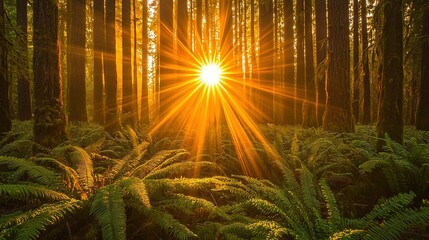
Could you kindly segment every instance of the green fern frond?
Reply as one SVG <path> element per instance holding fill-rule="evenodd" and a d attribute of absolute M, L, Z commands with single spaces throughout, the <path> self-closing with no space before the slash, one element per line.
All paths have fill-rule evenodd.
<path fill-rule="evenodd" d="M 388 165 L 384 160 L 377 158 L 378 159 L 373 159 L 365 162 L 360 165 L 359 166 L 360 171 L 362 174 L 369 173 L 370 173 L 375 169 L 379 167 L 384 167 Z"/>
<path fill-rule="evenodd" d="M 110 176 L 111 175 L 113 179 L 119 179 L 124 176 L 130 176 L 131 172 L 139 165 L 146 154 L 147 152 L 147 148 L 149 144 L 148 142 L 142 142 L 133 148 L 130 153 L 125 156 L 121 159 L 115 164 L 110 172 Z"/>
<path fill-rule="evenodd" d="M 321 188 L 322 194 L 326 203 L 326 206 L 328 211 L 329 217 L 329 221 L 333 227 L 334 226 L 338 224 L 337 223 L 341 220 L 341 216 L 338 207 L 335 197 L 333 193 L 329 187 L 325 179 L 321 179 L 319 183 L 319 184 Z"/>
<path fill-rule="evenodd" d="M 316 190 L 312 174 L 304 164 L 302 164 L 301 175 L 300 174 L 301 186 L 301 190 L 303 198 L 305 205 L 310 212 L 314 209 L 320 209 L 320 204 L 317 198 Z"/>
<path fill-rule="evenodd" d="M 234 223 L 221 227 L 218 234 L 226 239 L 282 239 L 287 236 L 295 237 L 294 233 L 288 229 L 283 227 L 277 223 L 273 221 L 259 221 L 254 223 L 249 224 L 241 223 Z"/>
<path fill-rule="evenodd" d="M 164 150 L 160 152 L 155 155 L 150 159 L 143 164 L 139 166 L 132 171 L 131 176 L 134 176 L 143 178 L 155 169 L 159 167 L 162 163 L 166 161 L 170 158 L 175 158 L 173 157 L 179 154 L 180 157 L 184 156 L 180 154 L 188 151 L 184 149 L 175 149 L 173 150 Z"/>
<path fill-rule="evenodd" d="M 0 220 L 0 238 L 9 239 L 13 238 L 19 240 L 37 239 L 40 235 L 42 231 L 46 230 L 47 226 L 53 225 L 59 222 L 63 219 L 82 207 L 82 202 L 74 199 L 68 199 L 56 203 L 43 205 L 37 209 L 22 213 L 3 216 Z"/>
<path fill-rule="evenodd" d="M 146 185 L 149 196 L 153 196 L 156 194 L 161 194 L 165 192 L 174 193 L 192 192 L 205 191 L 216 188 L 216 187 L 224 185 L 224 182 L 220 179 L 213 177 L 211 178 L 189 178 L 167 179 L 145 179 L 144 181 Z"/>
<path fill-rule="evenodd" d="M 194 173 L 195 172 L 191 170 L 193 169 L 212 169 L 218 172 L 220 169 L 216 163 L 204 161 L 198 162 L 193 162 L 187 161 L 185 162 L 175 163 L 164 168 L 156 170 L 146 175 L 145 179 L 155 179 L 164 178 L 181 177 L 185 176 L 186 177 L 193 177 Z"/>
<path fill-rule="evenodd" d="M 354 229 L 348 229 L 337 232 L 333 234 L 329 237 L 329 240 L 346 240 L 361 239 L 365 232 L 364 230 Z"/>
<path fill-rule="evenodd" d="M 8 177 L 13 183 L 20 180 L 24 180 L 23 177 L 27 178 L 31 181 L 33 181 L 40 184 L 54 187 L 58 187 L 62 185 L 61 180 L 58 175 L 51 171 L 43 167 L 29 161 L 22 159 L 10 157 L 0 156 L 0 166 L 3 170 L 7 169 L 13 172 Z"/>
<path fill-rule="evenodd" d="M 5 197 L 20 200 L 27 200 L 33 198 L 43 199 L 48 200 L 61 200 L 70 199 L 67 195 L 47 188 L 42 186 L 35 185 L 21 184 L 0 184 L 0 197 Z"/>
<path fill-rule="evenodd" d="M 125 205 L 123 201 L 121 191 L 114 185 L 109 185 L 102 188 L 99 188 L 95 194 L 93 203 L 92 203 L 90 212 L 97 220 L 101 228 L 102 232 L 103 239 L 109 240 L 113 240 L 126 239 L 125 228 L 126 230 L 126 224 Z"/>
<path fill-rule="evenodd" d="M 143 205 L 148 208 L 152 207 L 151 206 L 151 205 L 148 194 L 146 190 L 146 186 L 144 182 L 141 179 L 133 177 L 125 177 L 118 181 L 117 183 L 119 186 L 126 194 L 127 195 L 131 196 Z"/>
<path fill-rule="evenodd" d="M 79 147 L 73 146 L 72 149 L 74 150 L 69 153 L 69 157 L 70 161 L 75 167 L 77 174 L 78 174 L 80 186 L 87 191 L 92 189 L 94 185 L 93 168 L 93 164 L 91 158 L 86 151 Z"/>
<path fill-rule="evenodd" d="M 421 224 L 427 224 L 429 221 L 429 208 L 423 208 L 418 210 L 410 209 L 406 209 L 402 211 L 397 213 L 393 216 L 382 223 L 382 224 L 371 227 L 368 232 L 364 239 L 372 239 L 389 240 L 400 239 L 401 235 L 409 228 Z"/>

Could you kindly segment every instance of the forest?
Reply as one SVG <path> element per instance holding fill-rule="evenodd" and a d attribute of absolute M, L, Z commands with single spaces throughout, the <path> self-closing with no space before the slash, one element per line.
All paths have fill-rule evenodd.
<path fill-rule="evenodd" d="M 119 240 L 128 239 L 223 239 L 336 240 L 340 239 L 411 240 L 429 239 L 429 2 L 424 0 L 59 0 L 0 0 L 0 240 L 19 239 Z"/>

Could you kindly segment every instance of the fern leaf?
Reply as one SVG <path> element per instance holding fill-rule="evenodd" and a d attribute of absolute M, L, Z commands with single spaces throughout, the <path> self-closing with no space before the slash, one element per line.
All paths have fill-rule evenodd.
<path fill-rule="evenodd" d="M 165 150 L 160 152 L 154 156 L 149 160 L 132 171 L 131 176 L 142 177 L 140 178 L 144 177 L 151 172 L 168 159 L 173 157 L 178 154 L 180 154 L 187 151 L 183 149 L 175 149 L 173 150 Z"/>
<path fill-rule="evenodd" d="M 19 200 L 27 200 L 31 198 L 35 198 L 49 200 L 62 200 L 69 199 L 68 195 L 52 190 L 46 188 L 46 187 L 34 185 L 22 184 L 0 184 L 0 197 L 4 197 L 11 198 Z"/>
<path fill-rule="evenodd" d="M 329 240 L 346 240 L 361 239 L 365 232 L 364 230 L 352 229 L 348 229 L 337 232 L 333 234 L 329 237 Z"/>
<path fill-rule="evenodd" d="M 114 185 L 109 185 L 102 188 L 99 188 L 95 194 L 93 204 L 92 202 L 90 213 L 97 219 L 100 226 L 102 230 L 103 239 L 108 240 L 115 240 L 126 239 L 125 228 L 126 230 L 126 222 L 125 207 L 120 190 Z"/>
<path fill-rule="evenodd" d="M 313 181 L 313 177 L 311 173 L 304 164 L 302 164 L 301 175 L 300 174 L 301 184 L 301 190 L 303 198 L 305 205 L 310 212 L 314 209 L 320 209 L 320 204 L 318 200 L 317 201 L 317 196 L 314 182 Z"/>
<path fill-rule="evenodd" d="M 333 193 L 329 187 L 325 179 L 321 179 L 319 183 L 320 187 L 321 185 L 321 190 L 326 203 L 327 209 L 328 209 L 329 219 L 332 227 L 333 226 L 337 224 L 341 219 L 340 213 L 338 207 L 335 197 Z"/>
<path fill-rule="evenodd" d="M 149 144 L 148 142 L 143 142 L 136 146 L 135 146 L 131 152 L 116 163 L 113 167 L 110 174 L 113 176 L 113 179 L 119 179 L 124 176 L 129 176 L 134 169 L 138 166 L 143 158 L 146 154 L 147 152 L 147 148 Z"/>
<path fill-rule="evenodd" d="M 146 207 L 150 209 L 151 206 L 148 194 L 146 190 L 146 186 L 144 182 L 141 179 L 132 177 L 127 177 L 123 178 L 118 182 L 117 183 L 120 187 L 126 194 L 131 196 Z"/>
<path fill-rule="evenodd" d="M 204 161 L 200 162 L 193 162 L 187 161 L 185 162 L 177 163 L 173 164 L 161 169 L 152 172 L 147 175 L 146 175 L 145 179 L 156 179 L 170 177 L 168 178 L 177 177 L 182 177 L 184 176 L 189 177 L 193 177 L 194 173 L 194 171 L 190 171 L 190 169 L 199 169 L 204 168 L 213 169 L 217 171 L 220 169 L 216 163 Z"/>
<path fill-rule="evenodd" d="M 93 188 L 94 184 L 93 169 L 93 164 L 91 158 L 86 151 L 79 147 L 73 146 L 73 150 L 70 154 L 70 161 L 75 167 L 79 178 L 80 186 L 87 191 Z"/>

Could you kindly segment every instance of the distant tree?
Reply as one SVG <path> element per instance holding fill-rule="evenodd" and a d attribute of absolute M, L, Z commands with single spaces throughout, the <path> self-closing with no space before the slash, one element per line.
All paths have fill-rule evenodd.
<path fill-rule="evenodd" d="M 68 64 L 69 71 L 68 78 L 68 101 L 69 121 L 79 121 L 86 122 L 87 120 L 86 86 L 85 81 L 86 72 L 85 61 L 85 56 L 86 49 L 85 45 L 86 39 L 86 0 L 71 0 L 71 8 L 69 13 L 70 17 L 70 28 L 67 37 L 70 38 L 68 46 L 68 55 L 69 59 Z"/>
<path fill-rule="evenodd" d="M 304 12 L 305 30 L 305 70 L 305 100 L 302 107 L 303 115 L 303 120 L 302 124 L 304 128 L 314 127 L 318 127 L 318 122 L 316 114 L 316 94 L 314 72 L 314 60 L 313 53 L 314 45 L 313 47 L 312 18 L 312 0 L 305 0 Z"/>
<path fill-rule="evenodd" d="M 325 111 L 326 97 L 326 65 L 325 61 L 327 57 L 327 51 L 326 53 L 327 43 L 327 35 L 326 0 L 315 0 L 316 26 L 316 36 L 317 66 L 316 78 L 318 88 L 317 101 L 317 111 L 318 121 L 321 125 L 323 120 L 323 115 Z"/>
<path fill-rule="evenodd" d="M 165 116 L 172 105 L 172 100 L 171 98 L 173 94 L 171 88 L 172 84 L 173 84 L 171 80 L 174 79 L 171 75 L 172 72 L 171 67 L 171 54 L 173 50 L 173 0 L 159 0 L 160 32 L 159 39 L 160 59 L 160 116 L 161 118 Z"/>
<path fill-rule="evenodd" d="M 304 46 L 304 0 L 296 0 L 296 43 L 297 59 L 296 88 L 296 124 L 303 124 L 302 111 L 303 102 L 305 99 L 305 69 Z"/>
<path fill-rule="evenodd" d="M 274 38 L 273 31 L 274 27 L 273 18 L 273 0 L 259 0 L 259 21 L 260 47 L 260 68 L 259 72 L 261 85 L 264 89 L 261 97 L 262 109 L 264 117 L 267 122 L 273 122 L 273 82 L 274 74 L 273 76 L 274 68 Z"/>
<path fill-rule="evenodd" d="M 123 0 L 122 3 L 122 114 L 121 119 L 124 124 L 133 125 L 134 121 L 135 114 L 133 110 L 134 106 L 132 101 L 133 99 L 132 71 L 131 64 L 131 22 L 130 18 L 131 10 L 131 0 Z"/>
<path fill-rule="evenodd" d="M 233 31 L 232 33 L 233 26 L 232 5 L 232 1 L 230 0 L 220 0 L 220 12 L 221 10 L 220 18 L 221 22 L 220 22 L 221 48 L 221 59 L 225 59 L 223 60 L 230 59 L 232 56 L 233 38 Z"/>
<path fill-rule="evenodd" d="M 195 51 L 197 54 L 197 55 L 201 54 L 202 50 L 202 9 L 202 1 L 200 0 L 201 1 L 196 1 L 196 37 L 195 41 L 196 41 Z"/>
<path fill-rule="evenodd" d="M 133 114 L 134 125 L 136 128 L 139 120 L 138 109 L 138 74 L 137 76 L 138 68 L 138 61 L 137 57 L 138 49 L 137 44 L 138 40 L 137 33 L 137 9 L 136 0 L 133 0 L 133 53 L 133 94 L 132 92 Z"/>
<path fill-rule="evenodd" d="M 0 140 L 2 135 L 7 132 L 11 130 L 11 122 L 9 108 L 9 83 L 7 71 L 8 67 L 7 58 L 7 48 L 8 44 L 6 39 L 5 18 L 5 13 L 4 4 L 3 0 L 0 0 L 0 124 Z"/>
<path fill-rule="evenodd" d="M 423 16 L 422 39 L 422 55 L 421 76 L 421 80 L 419 96 L 417 111 L 416 118 L 416 129 L 421 130 L 429 130 L 429 4 L 426 4 L 423 9 Z"/>
<path fill-rule="evenodd" d="M 50 0 L 35 0 L 33 3 L 33 30 L 34 56 L 33 61 L 35 110 L 34 117 L 34 141 L 46 147 L 53 148 L 68 138 L 66 129 L 67 125 L 63 107 L 62 94 L 62 84 L 60 72 L 59 57 L 58 26 L 58 2 Z"/>
<path fill-rule="evenodd" d="M 148 8 L 147 1 L 143 1 L 142 4 L 142 78 L 141 109 L 141 122 L 146 125 L 150 124 L 149 113 L 149 107 L 148 76 L 148 19 Z"/>
<path fill-rule="evenodd" d="M 360 90 L 361 86 L 360 77 L 359 59 L 360 55 L 359 50 L 359 4 L 358 0 L 353 0 L 353 99 L 352 103 L 353 111 L 353 115 L 356 122 L 360 121 L 359 120 Z"/>
<path fill-rule="evenodd" d="M 293 1 L 289 0 L 284 0 L 283 2 L 285 18 L 283 31 L 285 35 L 284 46 L 284 79 L 285 93 L 286 95 L 284 105 L 284 114 L 283 119 L 285 124 L 295 124 L 295 106 L 294 93 L 295 89 L 294 85 L 295 79 L 295 74 L 294 57 L 295 53 L 294 42 L 294 16 Z"/>
<path fill-rule="evenodd" d="M 116 52 L 115 19 L 115 0 L 106 0 L 105 35 L 105 53 L 103 57 L 104 63 L 105 88 L 106 94 L 106 102 L 105 125 L 105 130 L 112 133 L 119 129 L 118 111 L 117 102 L 117 80 L 116 57 Z"/>
<path fill-rule="evenodd" d="M 326 88 L 327 92 L 327 100 L 325 113 L 323 119 L 323 129 L 325 130 L 339 132 L 354 132 L 354 124 L 351 106 L 350 83 L 350 66 L 349 27 L 348 0 L 328 0 L 328 22 L 330 27 L 328 29 L 328 61 L 327 84 Z"/>
<path fill-rule="evenodd" d="M 377 148 L 380 152 L 385 143 L 384 139 L 386 134 L 393 140 L 399 143 L 403 143 L 403 39 L 403 19 L 402 0 L 384 0 L 380 2 L 383 12 L 383 27 L 381 43 L 382 45 L 382 71 L 380 85 L 380 89 L 377 124 Z"/>
<path fill-rule="evenodd" d="M 105 41 L 105 37 L 104 4 L 104 0 L 94 0 L 94 28 L 93 32 L 94 52 L 94 72 L 93 70 L 94 84 L 93 96 L 94 106 L 94 121 L 99 124 L 104 125 L 105 114 L 104 93 L 103 63 L 103 56 Z"/>
<path fill-rule="evenodd" d="M 17 25 L 19 29 L 20 34 L 18 38 L 18 43 L 17 45 L 20 56 L 18 57 L 22 60 L 17 65 L 18 69 L 17 74 L 18 72 L 18 118 L 21 120 L 30 120 L 32 115 L 31 102 L 30 85 L 29 70 L 27 38 L 27 0 L 16 0 L 17 21 Z"/>
<path fill-rule="evenodd" d="M 369 124 L 371 121 L 371 105 L 370 82 L 370 73 L 369 69 L 368 48 L 368 40 L 367 17 L 367 6 L 366 8 L 367 0 L 361 0 L 361 9 L 362 31 L 362 59 L 363 73 L 362 77 L 363 89 L 363 98 L 362 109 L 363 107 L 362 115 L 363 113 L 362 120 L 362 124 Z"/>

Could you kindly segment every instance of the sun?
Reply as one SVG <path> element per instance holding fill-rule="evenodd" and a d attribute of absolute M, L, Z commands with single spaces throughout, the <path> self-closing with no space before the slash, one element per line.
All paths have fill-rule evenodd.
<path fill-rule="evenodd" d="M 213 86 L 219 84 L 220 82 L 222 71 L 220 67 L 218 65 L 214 64 L 207 64 L 209 65 L 202 66 L 200 74 L 201 81 L 207 85 L 209 86 Z"/>

